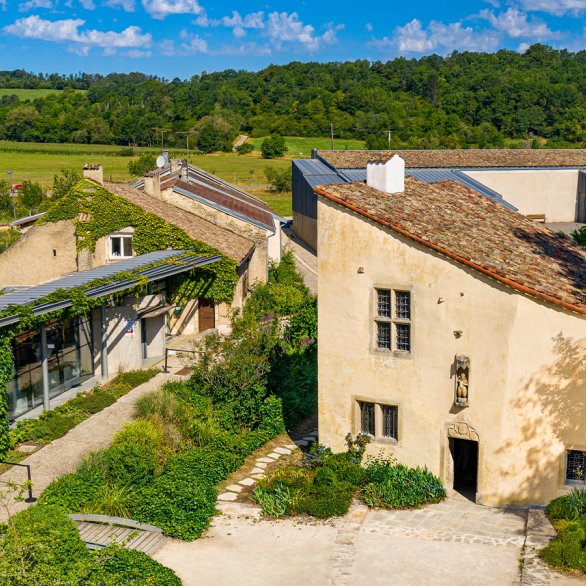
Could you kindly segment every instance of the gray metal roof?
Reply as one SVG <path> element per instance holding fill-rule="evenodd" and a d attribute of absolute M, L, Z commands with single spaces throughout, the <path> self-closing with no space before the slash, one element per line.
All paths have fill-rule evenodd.
<path fill-rule="evenodd" d="M 498 202 L 512 210 L 519 211 L 516 207 L 506 201 L 503 196 L 457 169 L 435 168 L 406 168 L 405 174 L 416 178 L 428 184 L 446 180 L 452 180 L 464 185 L 485 196 Z M 303 173 L 307 182 L 313 187 L 322 184 L 331 184 L 345 182 L 366 181 L 366 168 L 346 169 L 338 169 L 337 172 L 317 159 L 292 161 Z"/>
<path fill-rule="evenodd" d="M 138 283 L 142 278 L 146 277 L 148 282 L 159 280 L 209 264 L 219 261 L 221 256 L 203 257 L 195 254 L 179 257 L 185 253 L 181 250 L 166 250 L 146 254 L 89 270 L 70 274 L 56 280 L 23 290 L 19 290 L 0 296 L 0 312 L 12 306 L 23 306 L 32 305 L 44 297 L 60 289 L 67 290 L 86 286 L 97 280 L 114 277 L 119 274 L 131 272 L 136 274 L 136 278 L 115 281 L 86 290 L 85 294 L 91 298 L 96 298 L 126 290 Z M 73 304 L 68 300 L 34 306 L 33 315 L 38 315 L 71 306 Z M 0 320 L 0 327 L 19 322 L 19 316 L 8 316 Z M 164 263 L 143 270 L 139 270 L 154 263 Z"/>

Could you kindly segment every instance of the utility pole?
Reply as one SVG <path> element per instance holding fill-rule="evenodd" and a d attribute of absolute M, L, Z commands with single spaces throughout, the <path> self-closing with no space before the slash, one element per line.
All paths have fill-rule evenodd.
<path fill-rule="evenodd" d="M 17 219 L 15 200 L 15 191 L 13 182 L 12 178 L 13 172 L 12 170 L 8 170 L 7 173 L 9 175 L 10 189 L 10 193 L 12 202 L 13 210 L 13 216 L 15 223 Z"/>
<path fill-rule="evenodd" d="M 189 160 L 189 136 L 197 133 L 196 131 L 192 130 L 190 131 L 177 131 L 172 133 L 175 134 L 185 134 L 186 136 L 187 157 L 187 160 Z"/>
<path fill-rule="evenodd" d="M 390 149 L 392 134 L 392 130 L 388 129 L 390 130 L 387 130 L 387 136 L 389 148 Z"/>
<path fill-rule="evenodd" d="M 330 134 L 331 150 L 334 150 L 334 130 L 333 123 L 330 123 Z"/>

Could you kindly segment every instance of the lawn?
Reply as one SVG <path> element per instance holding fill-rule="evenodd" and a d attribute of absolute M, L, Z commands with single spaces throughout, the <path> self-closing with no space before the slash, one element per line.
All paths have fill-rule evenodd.
<path fill-rule="evenodd" d="M 37 181 L 47 187 L 51 186 L 53 177 L 63 169 L 72 169 L 80 172 L 85 163 L 97 163 L 103 166 L 105 179 L 116 181 L 129 181 L 131 177 L 128 172 L 128 162 L 137 158 L 119 155 L 124 152 L 125 147 L 102 145 L 38 143 L 24 143 L 5 141 L 0 141 L 0 178 L 8 179 L 7 170 L 13 170 L 13 182 L 21 182 L 25 180 Z M 268 166 L 283 168 L 291 167 L 291 158 L 268 160 L 262 159 L 258 153 L 243 156 L 232 153 L 215 153 L 207 155 L 191 154 L 189 159 L 192 164 L 233 184 L 248 189 L 253 189 L 253 193 L 271 205 L 276 212 L 283 215 L 291 216 L 291 193 L 275 194 L 268 191 L 264 170 Z M 171 150 L 170 155 L 185 158 L 186 154 L 184 150 Z M 134 148 L 135 152 L 150 151 L 158 153 L 158 149 Z"/>
<path fill-rule="evenodd" d="M 288 150 L 287 157 L 310 157 L 312 148 L 327 150 L 331 148 L 331 142 L 329 137 L 285 137 Z M 343 150 L 364 149 L 364 141 L 355 139 L 343 139 L 334 137 L 334 148 Z M 250 139 L 256 150 L 260 151 L 261 144 L 265 137 L 255 138 Z"/>
<path fill-rule="evenodd" d="M 0 88 L 0 97 L 8 95 L 15 95 L 21 100 L 33 100 L 39 98 L 43 98 L 50 94 L 57 94 L 62 92 L 64 90 L 52 89 L 32 89 L 10 88 Z M 84 92 L 87 90 L 75 90 Z"/>

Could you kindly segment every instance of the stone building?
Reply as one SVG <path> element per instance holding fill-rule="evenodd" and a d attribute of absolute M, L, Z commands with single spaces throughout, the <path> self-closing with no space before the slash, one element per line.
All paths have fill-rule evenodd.
<path fill-rule="evenodd" d="M 464 150 L 432 150 L 396 151 L 405 161 L 407 175 L 428 183 L 451 179 L 491 199 L 497 200 L 538 222 L 550 224 L 554 230 L 571 231 L 586 223 L 586 151 L 579 149 L 533 149 L 529 150 L 515 149 L 468 149 Z M 317 245 L 317 201 L 313 188 L 319 184 L 332 184 L 366 180 L 366 165 L 373 158 L 388 155 L 390 151 L 314 151 L 312 159 L 293 161 L 293 230 L 298 237 L 315 249 Z"/>
<path fill-rule="evenodd" d="M 319 440 L 341 451 L 347 432 L 371 434 L 370 454 L 383 450 L 407 465 L 427 466 L 450 489 L 459 490 L 480 503 L 491 505 L 545 503 L 574 486 L 585 486 L 586 452 L 586 250 L 569 239 L 453 179 L 430 183 L 404 174 L 404 163 L 399 157 L 367 163 L 367 180 L 317 186 L 318 303 L 319 317 Z"/>

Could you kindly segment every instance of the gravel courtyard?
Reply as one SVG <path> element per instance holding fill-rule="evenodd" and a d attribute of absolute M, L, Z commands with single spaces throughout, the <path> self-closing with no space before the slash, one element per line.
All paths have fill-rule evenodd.
<path fill-rule="evenodd" d="M 322 522 L 297 519 L 270 521 L 259 518 L 257 509 L 238 503 L 220 504 L 224 514 L 216 518 L 205 537 L 190 544 L 171 540 L 154 556 L 157 560 L 175 570 L 186 586 L 246 584 L 250 586 L 295 585 L 309 586 L 390 585 L 468 586 L 472 585 L 501 586 L 520 584 L 519 563 L 525 538 L 527 511 L 496 509 L 478 506 L 462 498 L 456 498 L 418 511 L 370 511 L 364 506 L 355 506 L 345 518 Z"/>

